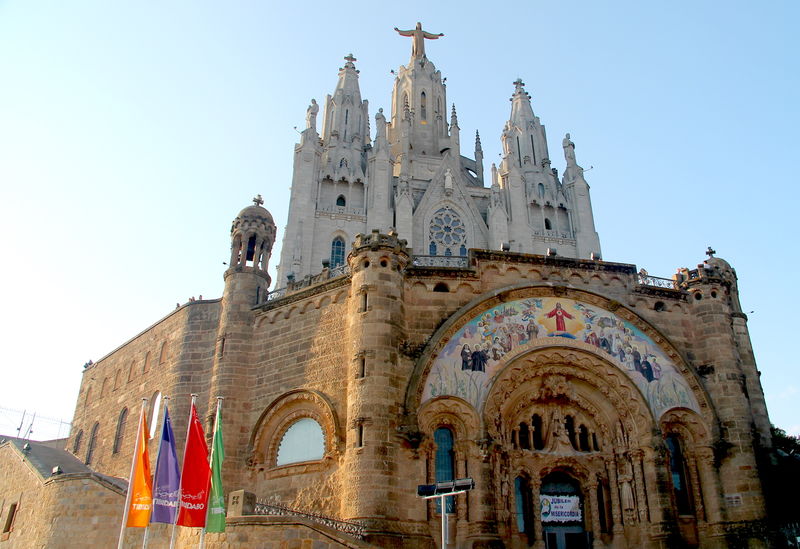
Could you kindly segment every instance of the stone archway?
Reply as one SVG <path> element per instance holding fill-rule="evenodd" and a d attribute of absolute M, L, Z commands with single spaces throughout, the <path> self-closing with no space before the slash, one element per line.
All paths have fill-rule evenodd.
<path fill-rule="evenodd" d="M 595 547 L 611 545 L 614 534 L 627 530 L 639 536 L 650 519 L 649 495 L 659 489 L 644 472 L 643 456 L 654 453 L 653 431 L 656 423 L 645 397 L 628 377 L 618 374 L 617 368 L 601 357 L 581 349 L 566 347 L 543 347 L 510 360 L 497 375 L 486 398 L 483 416 L 488 435 L 494 442 L 498 458 L 492 461 L 491 476 L 500 497 L 498 518 L 501 528 L 516 547 L 545 547 L 545 543 L 588 543 L 590 539 Z M 560 525 L 550 524 L 542 509 L 548 475 L 567 474 L 575 483 L 581 518 Z M 520 479 L 526 479 L 525 496 Z"/>

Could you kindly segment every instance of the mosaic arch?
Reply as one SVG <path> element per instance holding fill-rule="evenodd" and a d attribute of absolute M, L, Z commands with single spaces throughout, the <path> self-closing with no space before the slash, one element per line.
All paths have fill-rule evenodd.
<path fill-rule="evenodd" d="M 491 385 L 505 363 L 503 357 L 510 353 L 517 355 L 518 347 L 527 346 L 532 348 L 559 344 L 565 339 L 579 342 L 596 348 L 596 352 L 625 373 L 639 387 L 656 419 L 671 408 L 682 407 L 700 413 L 699 405 L 689 386 L 672 361 L 652 339 L 628 321 L 605 309 L 564 297 L 533 297 L 504 303 L 482 312 L 467 322 L 449 339 L 433 362 L 424 384 L 422 402 L 441 396 L 456 396 L 470 403 L 477 410 L 481 410 Z"/>

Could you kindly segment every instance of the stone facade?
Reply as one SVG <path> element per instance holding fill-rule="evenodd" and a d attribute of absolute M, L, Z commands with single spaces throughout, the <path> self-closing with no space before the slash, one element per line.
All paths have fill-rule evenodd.
<path fill-rule="evenodd" d="M 484 188 L 479 141 L 475 161 L 460 156 L 457 117 L 444 124 L 445 90 L 440 74 L 416 44 L 410 63 L 397 74 L 390 123 L 378 112 L 375 141 L 369 141 L 368 106 L 359 95 L 354 59 L 348 55 L 335 93 L 326 99 L 322 136 L 316 134 L 316 103 L 309 108 L 307 127 L 296 150 L 292 196 L 277 289 L 270 293 L 267 269 L 276 234 L 272 217 L 258 198 L 235 218 L 231 231 L 231 256 L 222 299 L 187 303 L 85 370 L 67 450 L 96 472 L 115 477 L 127 476 L 140 400 L 168 396 L 179 452 L 183 449 L 190 394 L 197 394 L 200 413 L 210 421 L 217 395 L 224 397 L 225 444 L 224 485 L 231 497 L 226 534 L 207 535 L 207 547 L 436 547 L 440 544 L 441 507 L 416 497 L 416 485 L 471 476 L 476 488 L 446 504 L 450 547 L 768 547 L 762 470 L 771 445 L 768 415 L 732 267 L 715 256 L 670 280 L 651 277 L 633 265 L 602 261 L 586 184 L 568 134 L 562 143 L 567 166 L 561 182 L 550 168 L 545 134 L 520 81 L 516 82 L 511 116 L 503 135 L 505 157 Z M 92 492 L 97 505 L 73 518 L 115 540 L 122 497 L 99 483 L 36 479 L 18 464 L 3 470 L 1 497 L 14 498 L 10 486 L 18 479 L 25 492 L 47 488 L 39 513 L 18 520 L 63 524 L 64 509 L 87 494 L 66 491 L 67 485 Z M 346 264 L 323 263 L 337 238 L 347 239 Z M 462 253 L 432 253 L 431 243 L 469 248 Z M 180 545 L 196 544 L 198 532 L 183 529 Z M 164 547 L 165 528 L 154 528 L 153 547 Z M 37 531 L 29 536 L 46 545 L 49 533 Z M 162 415 L 151 410 L 156 430 Z M 445 238 L 460 226 L 460 238 Z"/>

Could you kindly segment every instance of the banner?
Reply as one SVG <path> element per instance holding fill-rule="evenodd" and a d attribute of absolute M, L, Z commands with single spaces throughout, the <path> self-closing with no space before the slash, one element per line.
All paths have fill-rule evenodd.
<path fill-rule="evenodd" d="M 569 495 L 540 495 L 540 500 L 541 518 L 542 522 L 574 522 L 582 520 L 582 516 L 579 496 Z"/>
<path fill-rule="evenodd" d="M 150 473 L 150 466 L 147 442 L 149 432 L 144 407 L 142 405 L 134 454 L 133 475 L 129 482 L 130 502 L 126 527 L 148 527 L 152 506 L 152 481 Z"/>
<path fill-rule="evenodd" d="M 204 527 L 206 517 L 210 476 L 210 469 L 208 461 L 208 450 L 202 425 L 197 415 L 196 408 L 193 403 L 191 408 L 190 421 L 181 477 L 181 497 L 179 513 L 176 525 L 190 527 Z"/>
<path fill-rule="evenodd" d="M 168 409 L 165 405 L 164 424 L 156 464 L 153 499 L 153 510 L 151 518 L 151 523 L 165 523 L 170 524 L 174 523 L 178 507 L 178 498 L 180 486 L 180 471 L 178 463 L 174 436 Z"/>
<path fill-rule="evenodd" d="M 209 510 L 206 527 L 206 532 L 224 532 L 226 521 L 225 500 L 222 482 L 222 464 L 224 460 L 224 448 L 222 432 L 221 405 L 218 403 L 215 425 L 215 433 L 213 439 L 213 444 L 211 462 L 211 491 L 209 501 Z"/>

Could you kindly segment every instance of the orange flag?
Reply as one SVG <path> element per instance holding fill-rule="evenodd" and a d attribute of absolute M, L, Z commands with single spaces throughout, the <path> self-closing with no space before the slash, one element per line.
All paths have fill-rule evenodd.
<path fill-rule="evenodd" d="M 147 422 L 143 405 L 141 412 L 134 458 L 133 472 L 129 487 L 131 492 L 129 512 L 126 527 L 148 527 L 152 508 L 152 478 L 150 472 L 150 464 L 148 452 L 148 433 Z"/>

